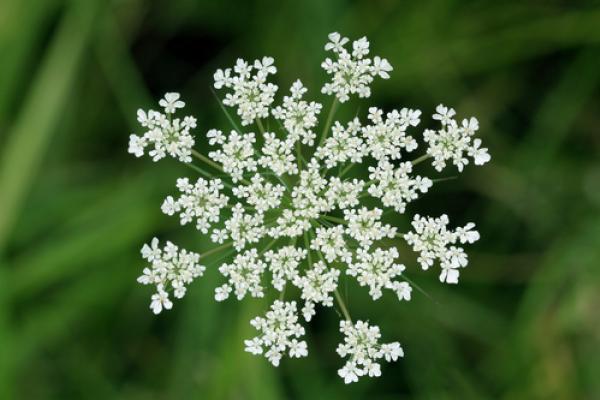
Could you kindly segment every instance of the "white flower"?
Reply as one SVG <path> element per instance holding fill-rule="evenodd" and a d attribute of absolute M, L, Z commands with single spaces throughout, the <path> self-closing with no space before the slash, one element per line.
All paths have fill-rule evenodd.
<path fill-rule="evenodd" d="M 222 131 L 216 129 L 212 129 L 207 132 L 207 136 L 209 139 L 209 143 L 212 147 L 212 145 L 218 145 L 216 144 L 222 145 L 224 144 L 226 139 L 222 132 Z"/>
<path fill-rule="evenodd" d="M 263 135 L 265 142 L 262 151 L 263 156 L 259 159 L 259 163 L 262 167 L 271 169 L 276 175 L 280 176 L 284 174 L 294 175 L 298 173 L 298 169 L 294 155 L 292 155 L 293 143 L 291 140 L 281 140 L 275 137 L 275 134 L 271 132 L 267 132 Z"/>
<path fill-rule="evenodd" d="M 234 246 L 238 251 L 243 249 L 248 243 L 256 243 L 265 235 L 266 231 L 264 224 L 264 215 L 261 213 L 257 213 L 253 215 L 246 212 L 243 208 L 240 203 L 237 203 L 232 210 L 232 216 L 225 223 L 226 236 L 232 239 Z"/>
<path fill-rule="evenodd" d="M 359 199 L 366 182 L 356 179 L 342 181 L 339 177 L 331 177 L 327 185 L 327 190 L 325 194 L 329 204 L 337 206 L 340 209 L 345 209 L 355 207 L 359 204 Z"/>
<path fill-rule="evenodd" d="M 177 93 L 166 93 L 163 100 L 162 98 L 159 102 L 159 105 L 164 108 L 165 112 L 168 114 L 173 114 L 177 108 L 182 108 L 186 105 L 183 101 L 179 100 L 181 94 Z"/>
<path fill-rule="evenodd" d="M 156 315 L 164 309 L 168 310 L 172 308 L 172 303 L 169 299 L 167 290 L 173 290 L 175 298 L 182 298 L 185 294 L 186 290 L 185 286 L 191 283 L 194 279 L 203 275 L 205 267 L 199 264 L 200 255 L 183 249 L 179 250 L 177 246 L 169 242 L 162 248 L 159 247 L 159 239 L 153 238 L 150 245 L 146 244 L 143 246 L 141 251 L 142 257 L 150 263 L 150 267 L 143 270 L 143 274 L 136 280 L 143 285 L 156 285 L 157 292 L 152 296 L 150 307 Z"/>
<path fill-rule="evenodd" d="M 468 259 L 466 254 L 463 249 L 453 245 L 459 242 L 462 243 L 472 243 L 479 239 L 479 233 L 474 230 L 475 224 L 469 223 L 463 227 L 453 231 L 446 229 L 449 222 L 448 216 L 444 215 L 438 218 L 422 217 L 417 214 L 414 218 L 412 224 L 414 231 L 406 234 L 404 236 L 408 244 L 412 246 L 413 250 L 420 253 L 418 261 L 425 270 L 432 266 L 437 259 L 442 269 L 440 276 L 440 281 L 453 284 L 458 283 L 459 272 L 458 268 L 462 268 L 468 266 Z"/>
<path fill-rule="evenodd" d="M 316 135 L 312 129 L 316 126 L 318 122 L 317 117 L 322 108 L 321 104 L 314 102 L 308 102 L 301 99 L 306 91 L 300 80 L 296 80 L 291 88 L 291 96 L 285 96 L 283 99 L 283 106 L 277 106 L 272 113 L 274 118 L 281 120 L 288 134 L 287 139 L 294 143 L 299 140 L 304 144 L 312 146 Z"/>
<path fill-rule="evenodd" d="M 241 180 L 244 172 L 256 171 L 257 167 L 257 163 L 254 157 L 254 144 L 256 140 L 254 133 L 239 134 L 235 131 L 232 131 L 227 139 L 223 139 L 225 142 L 220 150 L 210 152 L 208 156 L 221 165 L 226 173 L 230 174 L 234 182 Z"/>
<path fill-rule="evenodd" d="M 318 303 L 330 308 L 333 304 L 333 298 L 331 294 L 337 288 L 337 284 L 340 271 L 336 269 L 328 269 L 324 262 L 320 261 L 312 265 L 312 269 L 309 269 L 303 277 L 297 276 L 293 283 L 296 286 L 301 289 L 301 298 L 305 301 L 305 305 L 302 310 L 305 320 L 310 321 L 315 312 L 314 305 Z"/>
<path fill-rule="evenodd" d="M 426 193 L 434 183 L 428 178 L 419 176 L 411 177 L 410 174 L 413 168 L 410 162 L 401 163 L 397 170 L 389 161 L 380 161 L 376 167 L 369 167 L 369 177 L 373 183 L 368 190 L 369 194 L 373 196 L 381 199 L 383 205 L 387 207 L 393 207 L 396 212 L 400 213 L 404 213 L 407 204 L 415 200 L 419 197 L 419 192 Z"/>
<path fill-rule="evenodd" d="M 478 121 L 473 117 L 468 120 L 464 119 L 460 127 L 454 118 L 455 113 L 454 109 L 439 105 L 436 109 L 437 113 L 433 115 L 433 119 L 441 121 L 442 128 L 436 131 L 427 129 L 424 133 L 424 139 L 429 145 L 427 152 L 430 156 L 434 158 L 433 165 L 437 171 L 441 171 L 446 165 L 446 161 L 451 160 L 460 172 L 469 162 L 464 153 L 473 158 L 476 165 L 482 165 L 486 163 L 491 159 L 487 148 L 481 148 L 481 140 L 478 138 L 472 139 L 479 127 Z"/>
<path fill-rule="evenodd" d="M 377 208 L 369 210 L 365 207 L 358 210 L 355 209 L 344 210 L 344 218 L 348 223 L 346 230 L 347 234 L 359 242 L 362 247 L 369 247 L 374 241 L 382 239 L 386 237 L 393 238 L 396 233 L 396 228 L 387 224 L 383 224 L 379 221 L 382 215 L 382 210 Z"/>
<path fill-rule="evenodd" d="M 337 120 L 332 128 L 332 134 L 325 142 L 324 146 L 318 148 L 315 154 L 318 159 L 323 159 L 327 168 L 333 168 L 339 164 L 348 162 L 361 163 L 365 148 L 362 139 L 356 135 L 361 129 L 360 123 L 356 117 L 344 128 Z"/>
<path fill-rule="evenodd" d="M 180 213 L 180 221 L 182 226 L 195 220 L 197 229 L 206 234 L 211 225 L 219 221 L 221 210 L 227 205 L 228 199 L 226 195 L 219 193 L 224 187 L 220 179 L 215 179 L 208 181 L 200 177 L 193 186 L 190 184 L 188 178 L 181 178 L 177 180 L 177 187 L 182 195 L 175 200 L 169 195 L 165 200 L 161 208 L 164 213 L 168 215 L 172 215 L 176 213 Z"/>
<path fill-rule="evenodd" d="M 165 110 L 169 117 L 159 112 L 152 110 L 146 112 L 142 110 L 137 110 L 138 120 L 142 126 L 148 130 L 141 136 L 133 134 L 130 137 L 128 152 L 133 154 L 137 157 L 143 156 L 147 146 L 154 145 L 149 154 L 154 161 L 157 161 L 165 157 L 167 154 L 186 163 L 191 163 L 191 151 L 195 142 L 189 131 L 197 126 L 195 118 L 189 116 L 185 117 L 183 121 L 178 118 L 170 118 L 176 109 L 184 107 L 184 102 L 179 100 L 179 94 L 175 93 L 167 93 L 159 103 Z"/>
<path fill-rule="evenodd" d="M 435 180 L 425 175 L 419 163 L 431 158 L 433 167 L 439 172 L 450 162 L 461 171 L 470 162 L 480 166 L 491 160 L 488 151 L 476 136 L 480 123 L 473 117 L 457 121 L 455 110 L 439 104 L 432 118 L 441 125 L 437 130 L 425 129 L 422 138 L 426 149 L 413 156 L 421 137 L 414 129 L 421 123 L 421 110 L 400 108 L 386 112 L 377 107 L 360 107 L 350 120 L 340 120 L 334 111 L 352 96 L 369 97 L 375 77 L 388 79 L 393 68 L 385 58 L 369 56 L 371 46 L 365 36 L 353 42 L 337 33 L 331 33 L 325 49 L 333 54 L 321 64 L 330 78 L 320 90 L 335 97 L 324 121 L 319 121 L 322 105 L 307 98 L 309 92 L 300 80 L 295 80 L 282 100 L 274 104 L 277 87 L 268 80 L 278 71 L 271 56 L 249 62 L 238 58 L 234 66 L 214 72 L 214 88 L 224 91 L 223 106 L 234 108 L 241 121 L 241 130 L 228 114 L 233 130 L 210 129 L 204 132 L 211 151 L 193 150 L 195 142 L 190 132 L 199 123 L 192 115 L 176 119 L 174 113 L 185 105 L 177 93 L 167 93 L 159 103 L 165 111 L 137 110 L 137 118 L 145 133 L 129 137 L 128 151 L 139 158 L 147 152 L 156 161 L 168 155 L 189 164 L 193 154 L 202 165 L 188 165 L 203 177 L 177 179 L 177 195 L 167 196 L 160 207 L 166 215 L 177 215 L 181 224 L 194 223 L 201 234 L 219 245 L 205 252 L 203 258 L 230 249 L 214 263 L 224 280 L 214 291 L 215 300 L 273 297 L 272 288 L 280 299 L 274 302 L 264 316 L 250 321 L 259 334 L 243 342 L 248 353 L 265 356 L 276 367 L 284 356 L 305 357 L 309 353 L 298 313 L 308 322 L 316 315 L 318 305 L 331 308 L 336 300 L 345 319 L 339 326 L 345 338 L 336 351 L 347 360 L 337 372 L 347 384 L 364 377 L 378 377 L 382 374 L 381 360 L 395 361 L 404 355 L 399 342 L 380 344 L 379 328 L 364 321 L 351 322 L 353 311 L 339 292 L 340 274 L 364 288 L 373 300 L 382 299 L 384 290 L 402 301 L 411 300 L 412 292 L 405 265 L 399 263 L 399 241 L 404 239 L 418 256 L 417 261 L 424 270 L 438 263 L 440 267 L 439 281 L 457 284 L 461 268 L 468 266 L 468 257 L 462 246 L 480 239 L 473 222 L 451 230 L 446 214 L 438 218 L 414 216 L 411 230 L 399 215 L 409 211 L 409 205 L 430 191 Z M 137 282 L 156 287 L 149 306 L 155 314 L 173 308 L 172 298 L 184 298 L 191 282 L 203 274 L 205 267 L 199 264 L 200 256 L 167 242 L 163 248 L 155 238 L 140 251 L 148 263 Z M 356 112 L 345 107 L 344 115 Z M 291 298 L 302 302 L 301 310 Z"/>
<path fill-rule="evenodd" d="M 217 70 L 214 76 L 214 88 L 219 89 L 226 88 L 232 90 L 226 96 L 223 102 L 224 106 L 237 107 L 237 112 L 242 120 L 242 125 L 248 125 L 260 118 L 265 118 L 269 116 L 269 109 L 278 88 L 274 84 L 267 82 L 268 76 L 276 73 L 277 70 L 273 64 L 274 59 L 266 56 L 261 60 L 255 60 L 252 66 L 242 59 L 238 59 L 233 70 L 237 75 L 231 77 L 231 69 Z"/>
<path fill-rule="evenodd" d="M 358 378 L 363 376 L 376 377 L 381 375 L 380 365 L 377 361 L 383 358 L 387 361 L 395 361 L 404 355 L 399 343 L 395 342 L 379 345 L 380 334 L 379 327 L 375 326 L 371 326 L 366 322 L 358 321 L 354 324 L 349 321 L 342 320 L 340 323 L 340 330 L 344 335 L 344 343 L 339 343 L 337 351 L 341 358 L 347 358 L 345 365 L 337 372 L 343 379 L 346 384 L 358 381 Z"/>
<path fill-rule="evenodd" d="M 375 107 L 370 107 L 368 118 L 372 121 L 372 125 L 367 125 L 362 128 L 362 134 L 364 138 L 366 146 L 366 152 L 377 160 L 400 159 L 402 149 L 410 153 L 417 148 L 417 142 L 413 137 L 406 135 L 406 129 L 410 126 L 417 126 L 420 121 L 420 111 L 403 108 L 399 113 L 396 109 L 388 113 L 385 119 L 382 118 L 383 111 Z"/>
<path fill-rule="evenodd" d="M 331 263 L 338 260 L 348 264 L 352 261 L 352 254 L 348 248 L 343 236 L 344 234 L 344 226 L 338 225 L 330 228 L 316 228 L 316 238 L 311 243 L 311 249 L 320 251 L 324 256 L 327 262 Z"/>
<path fill-rule="evenodd" d="M 258 213 L 263 213 L 270 209 L 278 207 L 281 201 L 285 188 L 284 186 L 277 184 L 273 184 L 267 181 L 260 175 L 257 174 L 252 177 L 250 185 L 241 185 L 233 188 L 233 194 L 242 199 L 246 199 L 249 204 L 255 208 Z"/>
<path fill-rule="evenodd" d="M 404 298 L 404 294 L 405 288 L 399 288 L 395 279 L 405 270 L 405 266 L 401 264 L 395 264 L 394 261 L 398 256 L 398 252 L 395 247 L 385 250 L 378 248 L 373 251 L 366 249 L 358 249 L 357 254 L 357 261 L 351 264 L 346 274 L 356 277 L 360 286 L 369 286 L 369 295 L 375 300 L 379 299 L 382 294 L 382 288 L 390 289 L 403 294 L 400 298 Z"/>
<path fill-rule="evenodd" d="M 151 296 L 151 302 L 150 307 L 154 314 L 160 314 L 163 309 L 168 310 L 172 309 L 173 304 L 170 300 L 167 293 L 159 287 L 157 292 Z"/>
<path fill-rule="evenodd" d="M 369 43 L 366 37 L 361 38 L 353 42 L 352 47 L 352 53 L 349 53 L 344 46 L 348 42 L 348 38 L 343 38 L 337 33 L 333 33 L 329 35 L 330 42 L 326 44 L 325 50 L 333 52 L 336 56 L 336 60 L 326 58 L 322 64 L 322 68 L 330 75 L 332 75 L 332 79 L 322 87 L 322 93 L 329 95 L 335 95 L 339 101 L 343 103 L 347 101 L 352 94 L 357 94 L 360 98 L 369 97 L 371 92 L 370 86 L 375 76 L 379 76 L 385 79 L 389 78 L 388 72 L 393 69 L 387 60 L 377 57 L 373 60 L 368 58 L 363 58 L 369 54 Z"/>
<path fill-rule="evenodd" d="M 287 352 L 290 357 L 306 357 L 308 353 L 306 342 L 297 340 L 303 336 L 305 331 L 298 321 L 296 302 L 285 302 L 276 300 L 264 317 L 255 317 L 250 323 L 260 334 L 254 338 L 245 341 L 246 351 L 256 355 L 263 354 L 274 366 L 278 366 L 283 355 Z"/>
<path fill-rule="evenodd" d="M 129 147 L 128 152 L 135 155 L 138 158 L 144 155 L 144 149 L 147 145 L 146 140 L 142 137 L 137 136 L 133 134 L 130 137 Z"/>
<path fill-rule="evenodd" d="M 215 300 L 220 301 L 225 300 L 233 290 L 238 300 L 243 299 L 248 293 L 253 297 L 264 297 L 263 287 L 261 283 L 261 276 L 267 266 L 259 257 L 256 249 L 251 249 L 243 253 L 237 255 L 231 264 L 223 264 L 219 267 L 219 271 L 224 277 L 228 278 L 228 282 L 215 290 Z"/>
<path fill-rule="evenodd" d="M 306 249 L 297 248 L 293 246 L 285 246 L 276 251 L 267 251 L 264 255 L 264 257 L 269 269 L 273 275 L 272 282 L 274 288 L 280 291 L 284 289 L 286 282 L 295 282 L 299 277 L 299 267 L 302 260 L 306 257 L 307 253 Z"/>
<path fill-rule="evenodd" d="M 334 53 L 338 53 L 342 51 L 344 46 L 349 40 L 349 39 L 341 36 L 338 32 L 333 32 L 335 33 L 330 33 L 328 36 L 329 42 L 325 45 L 324 49 L 327 51 L 333 51 Z"/>

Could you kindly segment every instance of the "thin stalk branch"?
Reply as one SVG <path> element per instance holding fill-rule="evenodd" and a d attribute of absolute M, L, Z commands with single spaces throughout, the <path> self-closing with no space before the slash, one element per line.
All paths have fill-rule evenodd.
<path fill-rule="evenodd" d="M 432 155 L 426 154 L 423 155 L 417 158 L 412 161 L 411 162 L 413 166 L 414 166 L 432 157 L 430 156 Z"/>
<path fill-rule="evenodd" d="M 339 177 L 340 179 L 344 177 L 346 174 L 355 164 L 351 162 L 350 164 L 343 169 Z"/>
<path fill-rule="evenodd" d="M 207 251 L 202 254 L 201 253 L 201 258 L 204 258 L 209 256 L 212 254 L 216 253 L 229 247 L 233 244 L 233 242 L 230 242 L 226 243 L 217 247 Z"/>
<path fill-rule="evenodd" d="M 334 97 L 328 115 L 324 128 L 322 132 L 320 140 L 318 145 L 317 148 L 322 146 L 328 134 L 329 129 L 331 126 L 335 112 L 336 109 L 338 105 L 338 101 L 337 97 Z"/>
<path fill-rule="evenodd" d="M 222 172 L 224 172 L 224 171 L 221 165 L 212 160 L 208 157 L 199 152 L 194 149 L 192 149 L 192 155 L 198 159 L 199 160 Z"/>
<path fill-rule="evenodd" d="M 264 135 L 266 131 L 265 130 L 263 126 L 262 122 L 260 118 L 257 118 L 256 121 L 258 128 L 262 135 Z"/>
<path fill-rule="evenodd" d="M 241 130 L 237 124 L 235 122 L 221 101 L 212 87 L 210 89 L 218 103 L 220 107 L 235 130 L 240 134 Z"/>
<path fill-rule="evenodd" d="M 347 224 L 347 220 L 346 222 L 344 219 L 327 215 L 321 215 L 321 217 L 322 217 L 341 224 Z"/>
<path fill-rule="evenodd" d="M 352 323 L 352 319 L 351 318 L 348 310 L 345 303 L 339 293 L 338 289 L 336 288 L 334 292 L 334 295 L 346 320 L 351 323 Z"/>

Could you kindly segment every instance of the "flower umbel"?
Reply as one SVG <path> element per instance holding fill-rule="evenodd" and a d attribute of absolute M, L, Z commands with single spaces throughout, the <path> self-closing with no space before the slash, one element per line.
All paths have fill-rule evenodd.
<path fill-rule="evenodd" d="M 177 214 L 182 225 L 194 223 L 197 232 L 217 244 L 201 254 L 181 250 L 169 242 L 161 249 L 157 238 L 142 248 L 142 255 L 150 264 L 137 281 L 156 286 L 149 306 L 156 314 L 172 308 L 171 296 L 182 298 L 188 285 L 206 270 L 199 262 L 229 248 L 230 252 L 209 267 L 219 270 L 224 281 L 214 292 L 215 300 L 262 298 L 272 303 L 265 315 L 251 320 L 259 335 L 245 342 L 246 352 L 263 355 L 276 367 L 284 356 L 305 357 L 308 353 L 303 323 L 311 321 L 316 312 L 334 308 L 341 317 L 340 328 L 343 339 L 336 352 L 347 361 L 338 373 L 346 383 L 381 375 L 381 360 L 395 361 L 404 355 L 399 342 L 380 344 L 380 328 L 363 320 L 353 321 L 344 297 L 339 293 L 339 281 L 347 277 L 354 281 L 354 290 L 365 290 L 373 300 L 409 301 L 413 292 L 406 276 L 411 266 L 398 263 L 397 241 L 405 240 L 418 256 L 417 261 L 424 270 L 439 262 L 441 283 L 458 283 L 459 271 L 469 263 L 463 247 L 480 239 L 473 222 L 451 230 L 446 214 L 438 218 L 414 216 L 411 227 L 394 225 L 392 216 L 406 213 L 415 201 L 446 179 L 433 179 L 416 172 L 426 160 L 439 172 L 450 162 L 461 172 L 472 160 L 475 165 L 485 164 L 491 157 L 475 135 L 480 126 L 474 117 L 457 121 L 455 110 L 439 104 L 433 117 L 442 127 L 418 132 L 422 111 L 403 107 L 388 112 L 372 106 L 366 114 L 347 121 L 335 120 L 335 110 L 353 96 L 369 98 L 375 77 L 388 79 L 393 67 L 384 57 L 369 58 L 370 44 L 364 37 L 353 42 L 333 32 L 324 48 L 334 54 L 321 65 L 331 79 L 323 85 L 321 93 L 335 97 L 321 124 L 322 104 L 306 99 L 309 92 L 299 79 L 291 84 L 290 92 L 276 105 L 277 86 L 267 81 L 277 72 L 273 59 L 267 56 L 250 63 L 239 58 L 232 68 L 219 69 L 214 75 L 214 88 L 227 91 L 221 104 L 235 109 L 243 129 L 232 120 L 230 129 L 209 129 L 205 135 L 211 150 L 205 154 L 193 149 L 195 142 L 189 131 L 197 126 L 194 117 L 175 118 L 175 112 L 185 106 L 178 93 L 167 93 L 159 103 L 164 112 L 138 110 L 138 120 L 146 131 L 142 136 L 130 135 L 129 152 L 141 158 L 150 146 L 149 156 L 156 162 L 168 155 L 191 166 L 200 176 L 178 179 L 175 186 L 180 193 L 165 198 L 161 211 L 170 216 Z M 410 155 L 419 148 L 419 142 L 426 147 L 417 157 Z"/>

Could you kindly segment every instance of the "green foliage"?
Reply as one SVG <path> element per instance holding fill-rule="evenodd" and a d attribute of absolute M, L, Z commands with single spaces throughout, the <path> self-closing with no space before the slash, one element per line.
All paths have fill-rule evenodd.
<path fill-rule="evenodd" d="M 468 2 L 433 0 L 415 2 L 375 1 L 191 1 L 163 2 L 76 0 L 3 0 L 0 4 L 0 399 L 98 398 L 151 399 L 409 398 L 422 399 L 571 399 L 600 397 L 600 294 L 600 5 L 596 2 Z M 372 303 L 359 294 L 346 300 L 354 315 L 380 320 L 384 337 L 402 342 L 407 356 L 395 365 L 386 365 L 383 376 L 346 387 L 334 374 L 341 362 L 333 350 L 339 338 L 335 316 L 310 324 L 308 340 L 312 354 L 304 360 L 287 360 L 276 370 L 264 360 L 243 352 L 243 339 L 252 335 L 249 319 L 266 308 L 266 301 L 214 303 L 213 288 L 220 282 L 214 257 L 205 275 L 171 311 L 155 318 L 148 309 L 149 290 L 134 283 L 143 264 L 137 251 L 152 235 L 165 235 L 197 252 L 211 246 L 197 232 L 160 213 L 159 206 L 177 176 L 197 174 L 169 159 L 157 164 L 126 154 L 128 135 L 135 127 L 135 110 L 149 105 L 166 91 L 181 91 L 200 122 L 196 134 L 228 123 L 209 87 L 213 70 L 240 57 L 275 56 L 281 87 L 287 87 L 296 76 L 303 76 L 311 94 L 322 100 L 318 90 L 324 78 L 319 66 L 327 33 L 337 30 L 351 37 L 368 36 L 376 53 L 388 58 L 394 67 L 391 81 L 375 83 L 372 103 L 387 107 L 414 106 L 429 114 L 440 101 L 480 118 L 482 135 L 493 157 L 492 162 L 433 188 L 422 207 L 436 215 L 446 210 L 454 222 L 476 220 L 483 239 L 473 248 L 471 262 L 457 287 L 440 286 L 436 274 L 420 272 L 408 250 L 402 254 L 410 278 L 419 288 L 411 302 L 400 304 L 391 297 Z M 351 102 L 339 111 L 351 115 L 366 112 L 367 102 Z"/>

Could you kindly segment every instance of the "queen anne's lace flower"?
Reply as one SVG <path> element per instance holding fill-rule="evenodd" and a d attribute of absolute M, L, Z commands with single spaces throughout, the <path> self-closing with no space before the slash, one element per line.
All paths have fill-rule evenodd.
<path fill-rule="evenodd" d="M 159 248 L 159 239 L 153 238 L 150 245 L 144 245 L 141 251 L 142 257 L 150 263 L 150 267 L 144 268 L 143 273 L 137 280 L 140 283 L 146 285 L 155 285 L 157 289 L 157 293 L 153 295 L 150 307 L 155 314 L 159 314 L 163 308 L 168 310 L 172 308 L 172 303 L 169 298 L 168 291 L 172 291 L 175 298 L 183 298 L 186 292 L 186 285 L 190 284 L 194 279 L 203 275 L 205 267 L 199 264 L 200 257 L 197 253 L 189 252 L 184 249 L 180 250 L 177 246 L 168 241 L 164 248 Z"/>
<path fill-rule="evenodd" d="M 357 382 L 359 377 L 363 376 L 376 377 L 381 376 L 381 369 L 380 365 L 377 361 L 383 358 L 387 361 L 396 361 L 399 357 L 403 357 L 404 353 L 399 343 L 395 342 L 380 345 L 379 340 L 381 336 L 378 326 L 370 326 L 367 322 L 359 321 L 354 324 L 349 321 L 340 321 L 340 331 L 345 335 L 344 342 L 339 345 L 337 349 L 338 354 L 343 358 L 349 357 L 346 363 L 342 368 L 338 370 L 338 374 L 344 379 L 345 383 Z"/>
<path fill-rule="evenodd" d="M 369 247 L 375 241 L 382 239 L 386 237 L 393 238 L 396 233 L 396 228 L 387 224 L 383 224 L 380 219 L 383 213 L 381 209 L 377 208 L 369 210 L 365 207 L 358 210 L 355 209 L 344 210 L 344 217 L 347 223 L 346 233 L 354 239 L 358 241 L 362 247 Z"/>
<path fill-rule="evenodd" d="M 297 79 L 280 104 L 274 104 L 277 86 L 267 81 L 276 71 L 273 58 L 265 57 L 251 63 L 238 59 L 234 67 L 216 71 L 213 87 L 227 91 L 222 104 L 236 109 L 244 130 L 232 120 L 233 130 L 209 129 L 205 136 L 212 149 L 207 155 L 191 149 L 195 142 L 189 131 L 197 125 L 194 117 L 174 118 L 175 111 L 185 105 L 177 93 L 168 93 L 159 103 L 164 112 L 138 110 L 138 121 L 147 131 L 141 136 L 131 135 L 129 151 L 139 157 L 150 147 L 149 154 L 155 161 L 169 155 L 189 164 L 193 155 L 203 166 L 190 165 L 204 177 L 177 180 L 178 196 L 168 196 L 161 206 L 164 213 L 178 216 L 182 224 L 192 223 L 218 246 L 203 253 L 203 258 L 230 247 L 233 258 L 218 257 L 222 265 L 214 265 L 225 279 L 215 291 L 215 299 L 269 297 L 268 289 L 274 288 L 279 296 L 265 316 L 251 320 L 259 335 L 245 342 L 247 352 L 264 355 L 276 367 L 284 355 L 299 357 L 308 355 L 299 313 L 309 322 L 316 313 L 316 306 L 334 307 L 344 319 L 340 326 L 345 338 L 337 353 L 348 360 L 338 373 L 346 383 L 357 381 L 360 376 L 380 376 L 380 360 L 393 361 L 404 355 L 398 342 L 379 345 L 379 327 L 360 321 L 354 323 L 338 287 L 340 276 L 354 280 L 375 300 L 382 298 L 384 290 L 395 293 L 398 300 L 410 300 L 412 292 L 404 265 L 396 262 L 399 255 L 395 242 L 404 239 L 418 255 L 418 262 L 425 270 L 438 261 L 442 269 L 440 281 L 456 284 L 460 268 L 467 266 L 468 257 L 460 245 L 480 239 L 473 223 L 449 231 L 447 216 L 437 218 L 414 216 L 412 228 L 391 226 L 389 213 L 404 214 L 413 202 L 431 190 L 434 180 L 416 173 L 419 163 L 429 160 L 439 172 L 450 162 L 461 171 L 471 158 L 476 166 L 484 164 L 491 158 L 475 134 L 479 127 L 475 117 L 456 122 L 454 109 L 439 105 L 432 118 L 442 124 L 439 130 L 425 130 L 423 137 L 426 147 L 417 158 L 410 154 L 416 150 L 421 111 L 403 107 L 387 112 L 371 106 L 366 117 L 358 113 L 349 121 L 335 120 L 335 109 L 352 96 L 369 97 L 375 76 L 388 79 L 392 66 L 382 57 L 369 58 L 369 43 L 365 37 L 352 42 L 333 32 L 324 48 L 335 55 L 321 64 L 332 79 L 322 87 L 322 92 L 336 97 L 321 125 L 317 119 L 323 110 L 321 104 L 305 99 L 307 88 Z M 183 297 L 188 284 L 203 273 L 198 254 L 180 250 L 170 242 L 161 250 L 156 239 L 142 248 L 142 256 L 149 262 L 138 282 L 155 285 L 156 291 L 151 298 L 151 309 L 156 313 L 173 308 L 170 296 Z M 303 304 L 299 311 L 295 302 L 283 299 L 298 295 Z"/>
<path fill-rule="evenodd" d="M 270 168 L 276 175 L 280 176 L 284 174 L 297 174 L 298 170 L 295 157 L 292 154 L 293 144 L 293 140 L 281 140 L 275 137 L 275 134 L 271 132 L 266 132 L 264 135 L 265 143 L 262 149 L 263 156 L 259 160 L 260 165 L 265 168 Z"/>
<path fill-rule="evenodd" d="M 352 261 L 352 252 L 348 249 L 347 244 L 344 238 L 345 231 L 343 226 L 338 225 L 330 228 L 324 228 L 320 227 L 316 229 L 316 238 L 311 243 L 311 248 L 321 252 L 324 256 L 327 262 L 331 263 L 338 260 L 348 264 Z"/>
<path fill-rule="evenodd" d="M 307 356 L 308 352 L 306 342 L 297 340 L 304 335 L 305 330 L 298 322 L 296 302 L 285 302 L 277 300 L 272 305 L 270 311 L 267 312 L 265 318 L 259 317 L 254 318 L 251 323 L 261 334 L 255 338 L 245 341 L 246 351 L 256 355 L 264 353 L 265 357 L 275 366 L 279 365 L 282 355 L 286 352 L 292 357 L 298 358 Z"/>

